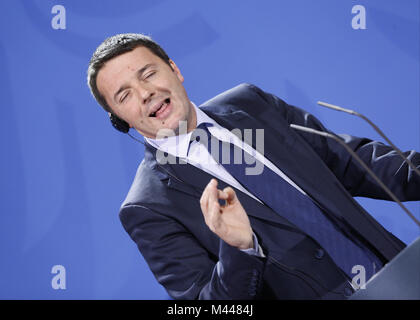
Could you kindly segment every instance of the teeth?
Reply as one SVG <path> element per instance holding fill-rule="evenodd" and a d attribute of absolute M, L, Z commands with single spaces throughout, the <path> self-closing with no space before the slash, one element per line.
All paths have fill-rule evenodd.
<path fill-rule="evenodd" d="M 161 110 L 165 105 L 166 107 L 166 103 L 163 103 L 160 107 L 156 112 L 156 113 Z"/>
<path fill-rule="evenodd" d="M 151 117 L 155 117 L 157 112 L 163 107 L 167 105 L 167 100 L 169 99 L 166 99 L 159 107 L 155 112 L 151 113 L 150 117 L 151 115 Z"/>

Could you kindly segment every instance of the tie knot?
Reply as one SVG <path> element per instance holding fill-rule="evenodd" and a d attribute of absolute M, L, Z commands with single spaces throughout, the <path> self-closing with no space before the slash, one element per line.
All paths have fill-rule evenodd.
<path fill-rule="evenodd" d="M 211 125 L 213 124 L 204 122 L 202 123 L 196 127 L 193 132 L 190 139 L 190 145 L 191 143 L 191 142 L 196 141 L 200 143 L 206 142 L 206 143 L 210 140 L 211 136 L 210 131 L 209 133 L 208 127 L 213 126 Z"/>
<path fill-rule="evenodd" d="M 211 145 L 210 141 L 211 139 L 211 135 L 208 129 L 208 127 L 212 126 L 213 124 L 204 122 L 197 126 L 194 130 L 191 136 L 189 145 L 188 149 L 188 153 L 192 142 L 195 141 L 203 145 L 211 152 Z"/>

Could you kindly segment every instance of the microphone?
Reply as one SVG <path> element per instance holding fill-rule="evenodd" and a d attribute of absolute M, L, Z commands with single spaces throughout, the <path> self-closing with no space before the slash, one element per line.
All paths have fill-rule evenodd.
<path fill-rule="evenodd" d="M 420 227 L 420 223 L 415 217 L 398 199 L 395 195 L 377 176 L 364 162 L 342 139 L 338 136 L 334 134 L 316 130 L 314 129 L 294 124 L 290 124 L 290 127 L 302 131 L 334 139 L 342 145 L 359 163 L 372 177 L 393 200 L 398 203 L 398 204 L 415 223 Z"/>
<path fill-rule="evenodd" d="M 365 116 L 364 115 L 352 110 L 343 108 L 338 106 L 327 103 L 326 102 L 318 101 L 317 104 L 325 107 L 339 111 L 341 111 L 361 118 L 370 124 L 375 130 L 378 134 L 382 136 L 391 147 L 401 156 L 416 173 L 420 176 L 420 170 L 416 168 L 416 166 L 404 155 L 400 149 L 396 147 L 384 133 L 370 120 Z"/>

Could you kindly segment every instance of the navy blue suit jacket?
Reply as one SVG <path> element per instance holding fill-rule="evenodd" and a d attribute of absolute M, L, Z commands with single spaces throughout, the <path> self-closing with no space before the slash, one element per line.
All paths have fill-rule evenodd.
<path fill-rule="evenodd" d="M 155 276 L 173 298 L 186 299 L 343 299 L 353 291 L 343 273 L 316 241 L 277 213 L 235 188 L 239 199 L 249 216 L 252 228 L 265 254 L 265 258 L 249 255 L 229 245 L 219 238 L 206 226 L 200 207 L 199 201 L 202 192 L 212 176 L 189 164 L 174 164 L 156 165 L 156 150 L 147 144 L 144 159 L 140 165 L 130 190 L 121 208 L 120 219 L 125 229 L 137 245 Z M 326 130 L 315 117 L 301 109 L 289 105 L 280 99 L 252 85 L 242 84 L 219 95 L 200 106 L 203 111 L 227 129 L 264 129 L 264 155 L 298 185 L 331 216 L 349 230 L 370 248 L 386 263 L 404 248 L 404 244 L 385 229 L 354 200 L 352 196 L 362 196 L 380 199 L 389 199 L 383 191 L 351 157 L 345 149 L 333 140 L 310 134 L 295 131 L 289 127 L 290 122 L 320 130 Z M 346 142 L 392 190 L 403 201 L 420 199 L 420 180 L 391 148 L 381 143 L 343 134 Z M 409 153 L 413 162 L 420 168 L 420 155 L 413 151 Z M 223 181 L 219 181 L 219 189 L 227 186 Z"/>

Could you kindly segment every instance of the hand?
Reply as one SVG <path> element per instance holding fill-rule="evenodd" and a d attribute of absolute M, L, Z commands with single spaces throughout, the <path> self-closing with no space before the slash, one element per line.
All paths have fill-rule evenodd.
<path fill-rule="evenodd" d="M 242 249 L 253 248 L 253 233 L 248 216 L 239 201 L 234 191 L 230 186 L 222 190 L 217 189 L 217 179 L 212 179 L 204 190 L 200 200 L 200 204 L 204 217 L 206 223 L 209 228 L 223 240 L 230 245 Z M 222 199 L 226 201 L 225 205 L 221 206 L 218 199 Z"/>

